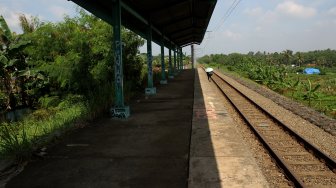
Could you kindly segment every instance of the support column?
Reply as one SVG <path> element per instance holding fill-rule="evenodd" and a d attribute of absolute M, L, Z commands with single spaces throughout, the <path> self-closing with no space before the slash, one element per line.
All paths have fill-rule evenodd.
<path fill-rule="evenodd" d="M 177 70 L 176 67 L 177 69 L 176 64 L 177 63 L 176 50 L 177 50 L 174 46 L 174 69 L 173 67 L 174 72 L 174 76 L 178 75 L 177 74 Z"/>
<path fill-rule="evenodd" d="M 171 54 L 171 47 L 169 47 L 169 79 L 173 79 L 174 78 L 173 71 L 172 63 Z"/>
<path fill-rule="evenodd" d="M 180 56 L 181 66 L 181 70 L 185 69 L 184 68 L 183 61 L 183 55 L 182 48 L 180 48 Z"/>
<path fill-rule="evenodd" d="M 115 106 L 110 109 L 111 116 L 114 117 L 122 118 L 126 118 L 130 116 L 130 112 L 129 107 L 124 105 L 123 83 L 123 74 L 122 53 L 121 28 L 121 13 L 120 0 L 114 0 L 112 6 L 113 28 L 114 42 L 113 40 L 114 55 L 115 83 Z"/>
<path fill-rule="evenodd" d="M 181 52 L 181 48 L 178 48 L 178 52 L 177 56 L 178 54 L 179 66 L 179 73 L 182 69 L 182 63 Z"/>
<path fill-rule="evenodd" d="M 165 61 L 164 57 L 165 59 L 164 54 L 164 39 L 162 36 L 161 47 L 161 77 L 160 84 L 167 84 L 167 81 L 165 71 Z"/>
<path fill-rule="evenodd" d="M 194 69 L 194 65 L 195 67 L 194 62 L 194 46 L 192 43 L 191 48 L 191 59 L 192 65 L 192 69 Z"/>
<path fill-rule="evenodd" d="M 177 46 L 176 48 L 177 62 L 177 69 L 179 74 L 180 72 L 180 62 L 181 64 L 180 59 L 179 52 L 180 50 Z"/>
<path fill-rule="evenodd" d="M 145 94 L 148 95 L 152 95 L 156 94 L 156 89 L 157 88 L 153 87 L 153 78 L 152 61 L 152 31 L 151 26 L 148 26 L 147 31 L 147 58 L 148 76 L 148 81 L 147 88 L 145 90 Z"/>

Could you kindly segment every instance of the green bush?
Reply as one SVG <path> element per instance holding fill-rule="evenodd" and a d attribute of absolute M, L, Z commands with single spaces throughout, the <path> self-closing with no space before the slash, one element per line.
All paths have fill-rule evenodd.
<path fill-rule="evenodd" d="M 26 158 L 34 150 L 55 134 L 72 127 L 77 120 L 93 119 L 102 115 L 113 105 L 114 97 L 114 53 L 112 48 L 113 34 L 112 26 L 81 9 L 79 15 L 73 18 L 65 17 L 63 21 L 56 23 L 44 23 L 26 33 L 15 36 L 15 40 L 12 41 L 16 50 L 15 57 L 4 56 L 2 51 L 10 48 L 1 49 L 0 59 L 1 63 L 0 72 L 3 72 L 1 81 L 6 80 L 7 86 L 11 86 L 10 80 L 15 77 L 15 88 L 11 90 L 12 87 L 0 87 L 0 115 L 7 106 L 14 110 L 19 105 L 25 105 L 35 110 L 31 114 L 26 116 L 23 120 L 18 122 L 4 123 L 0 124 L 0 154 L 13 156 L 19 159 Z M 136 95 L 138 90 L 143 92 L 144 82 L 147 77 L 144 67 L 144 60 L 139 54 L 139 47 L 143 45 L 144 41 L 141 37 L 127 29 L 122 28 L 123 51 L 124 90 L 126 102 Z M 10 35 L 9 28 L 2 29 L 7 24 L 0 24 L 0 38 L 3 34 Z M 4 22 L 2 16 L 0 21 Z"/>

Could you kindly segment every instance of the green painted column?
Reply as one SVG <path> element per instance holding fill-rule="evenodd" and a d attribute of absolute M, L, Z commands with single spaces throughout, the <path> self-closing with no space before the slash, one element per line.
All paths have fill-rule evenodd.
<path fill-rule="evenodd" d="M 178 74 L 180 71 L 180 60 L 179 53 L 179 49 L 180 48 L 176 47 L 176 51 L 177 61 L 177 68 Z"/>
<path fill-rule="evenodd" d="M 194 65 L 195 67 L 194 62 L 194 44 L 192 44 L 191 47 L 191 59 L 192 65 L 192 69 L 194 69 Z"/>
<path fill-rule="evenodd" d="M 147 31 L 147 61 L 148 75 L 148 79 L 147 88 L 145 90 L 145 94 L 149 95 L 153 95 L 156 94 L 156 89 L 157 88 L 153 87 L 153 78 L 152 61 L 152 30 L 151 26 L 148 26 Z"/>
<path fill-rule="evenodd" d="M 176 52 L 176 48 L 174 47 L 173 51 L 174 49 L 174 68 L 173 69 L 175 77 L 177 74 L 177 59 Z"/>
<path fill-rule="evenodd" d="M 181 48 L 178 48 L 177 54 L 178 58 L 177 56 L 178 60 L 178 67 L 180 73 L 181 70 L 181 65 L 182 63 L 180 53 L 181 55 Z"/>
<path fill-rule="evenodd" d="M 115 0 L 112 5 L 113 29 L 113 35 L 114 39 L 113 43 L 114 55 L 115 83 L 115 106 L 112 108 L 110 110 L 112 117 L 127 118 L 130 114 L 129 107 L 124 105 L 123 81 L 123 73 L 122 52 L 121 27 L 121 13 L 120 0 Z"/>
<path fill-rule="evenodd" d="M 179 69 L 183 70 L 184 69 L 183 66 L 183 52 L 181 47 L 180 50 L 180 56 L 181 68 Z"/>
<path fill-rule="evenodd" d="M 164 54 L 164 39 L 162 36 L 161 47 L 161 77 L 160 84 L 167 84 L 167 82 L 165 70 L 165 61 L 164 57 L 165 59 Z"/>
<path fill-rule="evenodd" d="M 169 78 L 172 79 L 174 78 L 173 69 L 172 63 L 171 52 L 171 47 L 169 47 Z"/>
<path fill-rule="evenodd" d="M 180 73 L 181 70 L 181 63 L 180 52 L 180 48 L 179 47 L 177 53 L 178 63 L 178 67 Z"/>

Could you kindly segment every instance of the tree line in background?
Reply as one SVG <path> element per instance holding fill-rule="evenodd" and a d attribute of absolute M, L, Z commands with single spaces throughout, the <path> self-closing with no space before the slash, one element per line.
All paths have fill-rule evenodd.
<path fill-rule="evenodd" d="M 250 52 L 247 54 L 232 53 L 227 55 L 223 54 L 214 54 L 204 56 L 198 59 L 198 62 L 212 67 L 229 71 L 235 72 L 244 77 L 248 78 L 277 92 L 300 102 L 304 103 L 329 116 L 335 118 L 336 116 L 336 50 L 326 49 L 328 50 L 319 50 L 307 52 L 298 52 L 294 53 L 290 50 L 286 50 L 280 53 L 276 52 L 275 53 L 257 52 L 258 53 Z M 312 67 L 320 69 L 320 75 L 309 75 L 303 74 L 304 69 L 308 67 Z"/>
<path fill-rule="evenodd" d="M 336 67 L 336 50 L 327 49 L 325 50 L 319 50 L 307 52 L 298 52 L 294 53 L 290 50 L 286 50 L 282 52 L 267 53 L 265 52 L 250 52 L 246 54 L 233 53 L 228 55 L 222 54 L 213 54 L 204 56 L 198 59 L 199 61 L 203 63 L 220 62 L 224 63 L 228 65 L 240 63 L 242 58 L 248 58 L 253 61 L 256 61 L 274 65 L 294 65 L 299 67 L 312 66 L 323 68 L 324 67 Z"/>

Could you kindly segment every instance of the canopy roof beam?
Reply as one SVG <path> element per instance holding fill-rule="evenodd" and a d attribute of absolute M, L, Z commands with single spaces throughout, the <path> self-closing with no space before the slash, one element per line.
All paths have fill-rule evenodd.
<path fill-rule="evenodd" d="M 163 36 L 165 46 L 171 43 L 174 45 L 180 46 L 191 43 L 200 43 L 202 40 L 209 22 L 217 0 L 162 0 L 158 1 L 154 0 L 143 0 L 139 1 L 133 0 L 119 0 L 120 2 L 122 18 L 121 22 L 124 26 L 145 38 L 146 38 L 147 25 L 148 27 L 150 22 L 153 35 L 152 41 L 160 45 L 162 44 L 162 38 Z M 110 1 L 102 0 L 71 0 L 95 15 L 111 24 L 112 24 L 112 17 L 111 12 L 113 12 L 113 4 L 118 0 L 108 0 Z M 185 29 L 185 27 L 199 27 L 203 28 L 203 33 L 197 33 L 197 37 L 190 38 L 190 40 L 196 39 L 196 41 L 179 41 L 178 39 L 171 36 L 172 32 L 177 32 Z M 189 35 L 193 33 L 185 33 L 185 35 Z"/>

